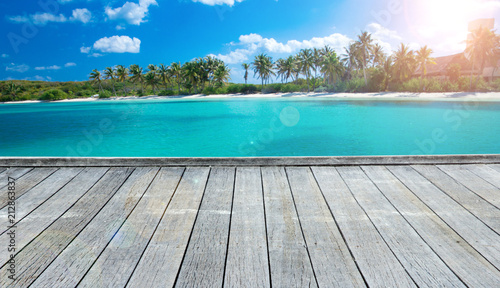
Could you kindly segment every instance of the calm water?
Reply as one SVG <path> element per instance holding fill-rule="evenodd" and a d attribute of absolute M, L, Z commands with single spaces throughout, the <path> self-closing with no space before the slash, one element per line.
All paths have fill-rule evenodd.
<path fill-rule="evenodd" d="M 348 101 L 329 99 L 262 99 L 234 99 L 230 100 L 152 100 L 57 103 L 13 104 L 0 105 L 0 156 L 70 156 L 157 157 L 297 156 L 384 155 L 453 154 L 500 154 L 500 102 L 468 102 Z"/>

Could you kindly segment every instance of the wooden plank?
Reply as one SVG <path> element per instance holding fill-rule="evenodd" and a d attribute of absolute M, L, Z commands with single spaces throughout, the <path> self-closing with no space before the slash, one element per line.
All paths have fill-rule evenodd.
<path fill-rule="evenodd" d="M 21 197 L 16 200 L 16 222 L 19 221 L 30 213 L 40 205 L 51 197 L 81 172 L 84 168 L 61 168 L 36 186 L 28 191 Z M 8 207 L 4 207 L 3 209 L 0 209 L 0 223 L 8 223 Z M 7 231 L 6 229 L 1 232 L 0 235 Z"/>
<path fill-rule="evenodd" d="M 363 210 L 356 201 L 348 188 L 334 167 L 313 167 L 312 169 L 319 186 L 340 229 L 369 287 L 416 287 L 416 285 L 387 245 Z"/>
<path fill-rule="evenodd" d="M 147 191 L 131 214 L 112 240 L 93 265 L 79 284 L 78 287 L 125 287 L 163 215 L 181 178 L 184 168 L 162 168 Z M 73 286 L 78 280 L 70 282 L 66 281 L 66 287 Z M 75 276 L 62 274 L 61 276 L 73 278 Z M 58 281 L 56 286 L 61 286 Z M 44 287 L 38 285 L 34 285 L 37 287 Z M 34 284 L 38 284 L 37 280 Z"/>
<path fill-rule="evenodd" d="M 4 170 L 0 176 L 3 179 L 9 177 L 16 179 L 16 180 L 34 169 L 35 168 L 29 167 L 9 167 L 11 168 L 7 168 L 5 171 Z M 5 180 L 0 183 L 1 187 L 0 190 L 5 188 L 7 185 Z"/>
<path fill-rule="evenodd" d="M 87 168 L 57 193 L 57 197 L 52 197 L 41 205 L 30 214 L 17 223 L 17 227 L 16 241 L 17 251 L 19 251 L 29 243 L 33 239 L 50 225 L 54 221 L 58 218 L 95 184 L 104 174 L 109 168 Z M 7 261 L 10 254 L 6 249 L 0 249 L 0 265 L 2 265 Z M 4 233 L 0 237 L 0 243 L 8 243 L 10 236 Z"/>
<path fill-rule="evenodd" d="M 363 209 L 398 259 L 408 272 L 412 278 L 419 287 L 463 287 L 464 285 L 457 277 L 433 251 L 428 245 L 384 196 L 359 167 L 338 167 L 337 170 L 349 188 L 359 204 Z"/>
<path fill-rule="evenodd" d="M 497 187 L 498 188 L 500 188 L 500 172 L 493 169 L 483 164 L 479 164 L 477 165 L 464 165 L 465 168 L 483 179 L 489 183 Z"/>
<path fill-rule="evenodd" d="M 288 182 L 284 167 L 262 167 L 262 177 L 265 205 L 265 209 L 269 250 L 269 257 L 271 272 L 272 287 L 317 287 L 316 281 L 303 236 Z"/>
<path fill-rule="evenodd" d="M 253 167 L 258 166 L 341 166 L 378 165 L 399 165 L 422 164 L 455 164 L 500 163 L 500 154 L 493 155 L 489 154 L 481 155 L 413 155 L 391 156 L 350 156 L 318 157 L 205 157 L 198 158 L 196 157 L 187 157 L 183 158 L 175 157 L 129 157 L 125 158 L 105 157 L 0 157 L 0 167 L 74 167 L 155 167 L 172 166 L 177 167 L 186 166 L 190 167 L 203 166 L 227 166 L 234 167 L 249 166 Z"/>
<path fill-rule="evenodd" d="M 418 197 L 423 202 L 451 227 L 466 241 L 494 265 L 500 269 L 500 236 L 460 205 L 454 201 L 426 179 L 410 167 L 406 166 L 389 166 L 388 169 Z"/>
<path fill-rule="evenodd" d="M 297 167 L 286 167 L 287 175 L 304 236 L 306 242 L 318 285 L 321 287 L 360 287 L 365 286 L 363 279 L 351 255 L 320 191 L 310 169 L 306 167 L 301 168 Z"/>
<path fill-rule="evenodd" d="M 177 275 L 182 261 L 204 192 L 205 187 L 210 169 L 206 167 L 190 167 L 187 168 L 171 201 L 167 208 L 163 217 L 131 277 L 127 287 L 173 287 Z"/>
<path fill-rule="evenodd" d="M 229 240 L 225 273 L 224 287 L 235 287 L 240 286 L 244 283 L 251 283 L 255 287 L 270 287 L 269 268 L 266 229 L 261 175 L 260 168 L 241 168 L 237 168 L 234 192 L 234 197 Z"/>
<path fill-rule="evenodd" d="M 16 280 L 13 281 L 7 278 L 8 273 L 6 264 L 0 270 L 0 287 L 5 287 L 8 285 L 12 285 L 16 287 L 26 287 L 32 283 L 46 268 L 68 245 L 94 217 L 113 196 L 134 170 L 130 168 L 112 168 L 106 174 L 92 189 L 81 198 L 61 217 L 54 222 L 27 246 L 22 250 L 16 254 L 16 261 L 17 265 Z"/>
<path fill-rule="evenodd" d="M 498 188 L 487 182 L 481 178 L 460 165 L 438 165 L 437 167 L 449 175 L 457 181 L 481 197 L 496 207 L 500 209 L 500 199 L 499 195 L 500 191 Z"/>
<path fill-rule="evenodd" d="M 19 170 L 14 172 L 22 172 L 18 174 L 12 174 L 8 173 L 9 176 L 16 179 L 15 184 L 16 198 L 20 197 L 25 193 L 38 184 L 57 170 L 57 168 L 36 168 L 23 175 L 19 177 L 12 177 L 18 175 L 25 171 Z M 0 209 L 3 209 L 6 205 L 7 207 L 8 197 L 7 193 L 0 193 Z M 4 191 L 6 184 L 0 190 L 0 191 Z M 3 184 L 8 182 L 4 182 Z"/>
<path fill-rule="evenodd" d="M 500 164 L 489 164 L 488 167 L 493 169 L 499 172 L 500 172 Z"/>
<path fill-rule="evenodd" d="M 452 229 L 421 201 L 390 172 L 385 167 L 363 167 L 363 169 L 379 189 L 420 235 L 424 240 L 455 273 L 468 287 L 496 287 L 500 282 L 500 272 L 484 258 L 472 247 L 466 242 Z"/>
<path fill-rule="evenodd" d="M 483 222 L 498 233 L 500 233 L 500 210 L 479 196 L 433 165 L 416 165 L 411 167 L 414 169 L 426 178 L 443 192 L 463 206 L 473 214 L 475 215 Z"/>
<path fill-rule="evenodd" d="M 222 287 L 224 276 L 224 272 L 229 232 L 232 205 L 235 168 L 212 168 L 205 192 L 185 255 L 179 273 L 175 286 L 180 287 Z"/>
<path fill-rule="evenodd" d="M 75 287 L 91 267 L 96 259 L 102 252 L 112 238 L 121 238 L 117 232 L 128 216 L 132 212 L 159 170 L 159 168 L 137 168 L 110 200 L 93 219 L 64 250 L 36 280 L 32 285 L 35 287 Z"/>

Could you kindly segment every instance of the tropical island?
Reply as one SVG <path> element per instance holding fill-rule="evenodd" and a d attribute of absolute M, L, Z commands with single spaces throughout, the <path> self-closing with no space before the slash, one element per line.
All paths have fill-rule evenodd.
<path fill-rule="evenodd" d="M 185 63 L 175 62 L 169 65 L 161 64 L 150 64 L 145 68 L 138 65 L 106 67 L 102 71 L 95 69 L 90 73 L 88 81 L 74 82 L 52 82 L 17 80 L 0 81 L 0 102 L 35 100 L 43 100 L 48 101 L 94 97 L 103 98 L 134 96 L 140 97 L 149 95 L 168 96 L 242 94 L 258 94 L 309 92 L 333 93 L 402 92 L 500 92 L 500 79 L 495 77 L 500 61 L 500 36 L 492 29 L 482 26 L 470 32 L 466 50 L 461 54 L 460 63 L 448 63 L 440 75 L 428 75 L 428 69 L 437 64 L 431 48 L 424 46 L 414 51 L 407 45 L 401 43 L 398 49 L 390 55 L 385 54 L 381 45 L 374 43 L 371 33 L 363 32 L 341 52 L 326 46 L 322 48 L 303 49 L 297 54 L 275 60 L 264 53 L 257 55 L 251 63 L 243 63 L 245 84 L 230 83 L 230 68 L 221 60 L 211 56 L 196 59 Z M 260 85 L 248 84 L 248 78 L 252 75 L 261 81 Z M 484 73 L 485 67 L 490 67 L 491 76 L 487 77 Z"/>

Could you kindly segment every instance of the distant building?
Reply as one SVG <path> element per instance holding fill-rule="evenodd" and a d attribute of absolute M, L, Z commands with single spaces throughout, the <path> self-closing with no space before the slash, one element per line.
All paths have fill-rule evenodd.
<path fill-rule="evenodd" d="M 426 76 L 430 77 L 445 78 L 447 77 L 447 70 L 450 65 L 459 64 L 461 68 L 461 76 L 467 76 L 471 74 L 471 64 L 465 52 L 460 53 L 448 56 L 440 57 L 435 58 L 436 65 L 427 65 L 427 72 Z M 488 19 L 480 19 L 469 22 L 468 29 L 468 40 L 470 40 L 472 36 L 472 32 L 480 28 L 494 29 L 495 19 L 490 18 Z M 488 62 L 481 72 L 479 65 L 475 65 L 473 75 L 481 75 L 487 79 L 491 78 L 495 79 L 500 77 L 500 69 L 495 68 L 500 66 L 500 60 L 496 67 L 488 66 Z M 419 67 L 413 76 L 418 78 L 421 74 L 421 71 Z"/>

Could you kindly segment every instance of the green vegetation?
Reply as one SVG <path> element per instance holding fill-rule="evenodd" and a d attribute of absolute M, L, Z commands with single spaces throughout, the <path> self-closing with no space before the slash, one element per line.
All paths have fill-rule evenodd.
<path fill-rule="evenodd" d="M 245 84 L 230 84 L 230 69 L 223 61 L 209 56 L 184 63 L 175 62 L 169 65 L 161 64 L 157 65 L 151 64 L 144 68 L 136 64 L 127 67 L 120 65 L 113 67 L 106 67 L 102 72 L 94 68 L 89 75 L 89 81 L 77 82 L 0 81 L 0 101 L 41 100 L 50 101 L 64 99 L 89 97 L 97 94 L 101 98 L 109 98 L 114 96 L 149 95 L 172 96 L 202 93 L 208 95 L 214 94 L 259 93 L 325 92 L 380 92 L 384 91 L 409 92 L 500 91 L 500 80 L 487 82 L 483 77 L 474 75 L 485 67 L 494 67 L 493 74 L 500 59 L 500 36 L 491 30 L 481 28 L 473 33 L 467 44 L 465 54 L 470 63 L 470 75 L 461 75 L 462 67 L 458 64 L 453 64 L 446 67 L 446 75 L 440 78 L 427 77 L 428 66 L 437 64 L 432 56 L 432 49 L 425 46 L 417 51 L 411 50 L 409 46 L 402 43 L 392 55 L 386 55 L 380 45 L 376 44 L 369 33 L 363 32 L 358 36 L 358 40 L 349 44 L 341 57 L 330 47 L 303 49 L 297 54 L 273 62 L 273 58 L 265 54 L 257 55 L 251 63 L 243 63 Z M 261 79 L 261 85 L 247 84 L 249 70 L 253 70 L 255 79 Z M 282 83 L 271 83 L 275 79 Z"/>

